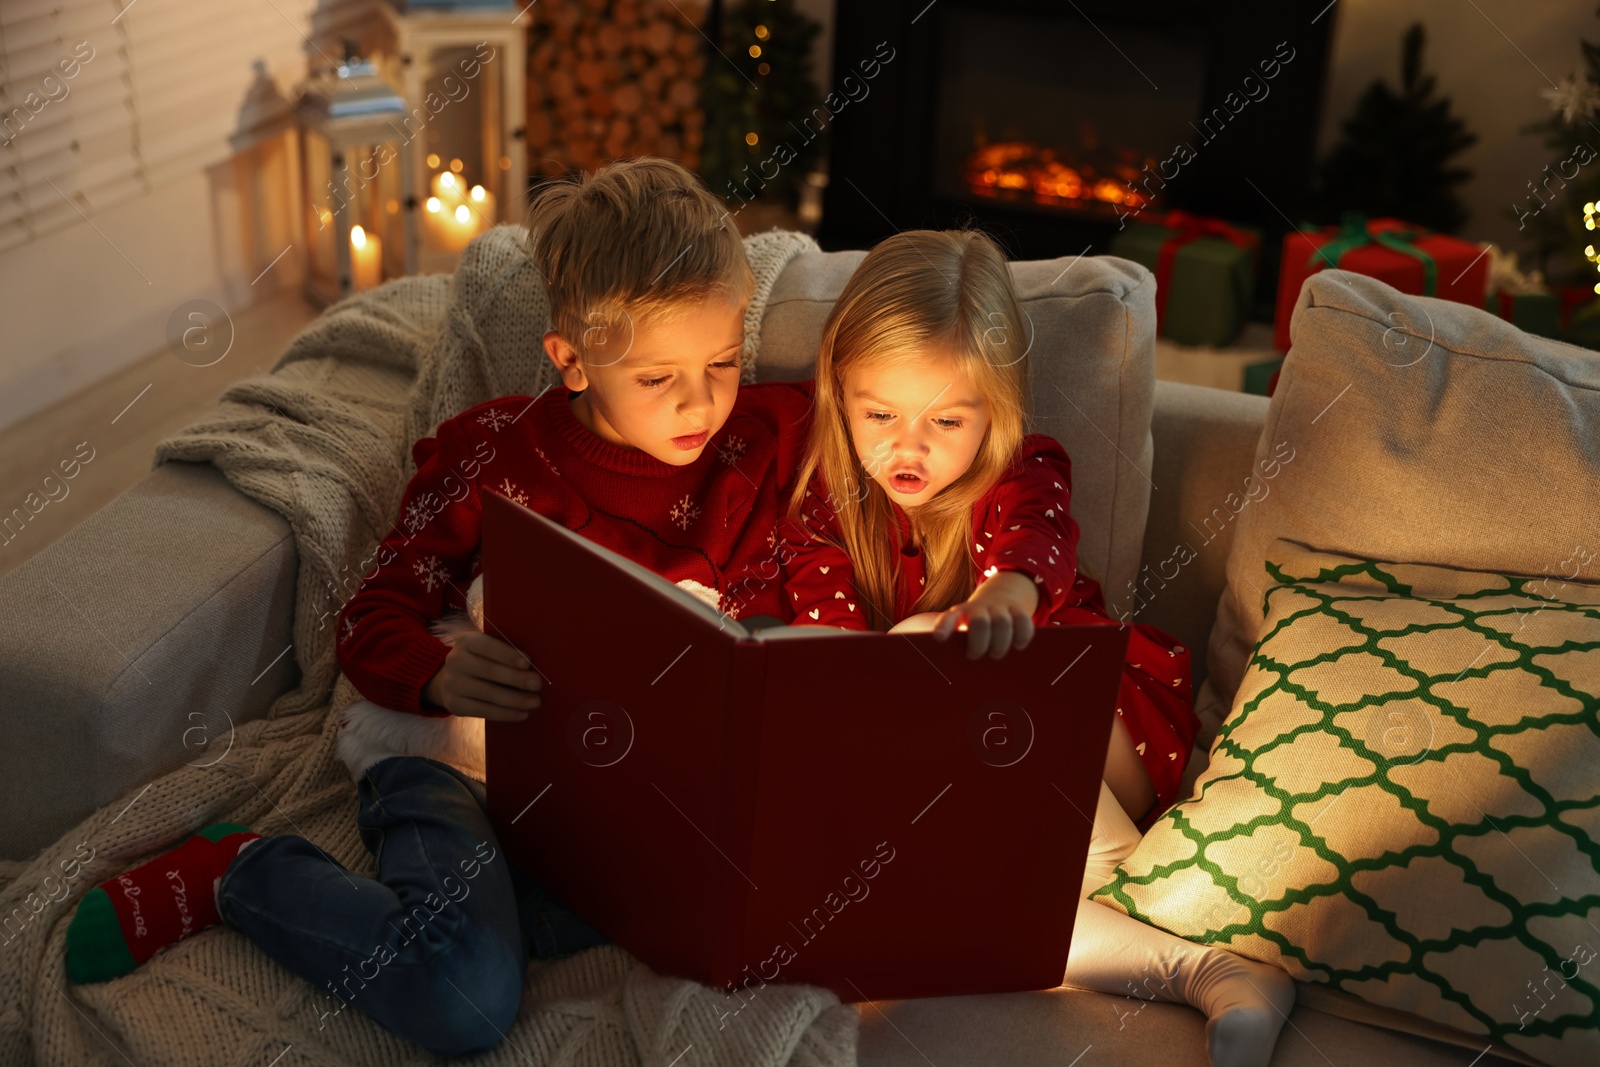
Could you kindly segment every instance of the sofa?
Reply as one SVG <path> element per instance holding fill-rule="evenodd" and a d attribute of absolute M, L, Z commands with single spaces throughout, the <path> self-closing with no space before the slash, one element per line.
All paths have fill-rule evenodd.
<path fill-rule="evenodd" d="M 299 679 L 289 647 L 298 555 L 289 527 L 276 512 L 243 496 L 209 465 L 168 462 L 0 582 L 0 712 L 11 744 L 0 751 L 6 802 L 0 816 L 0 861 L 25 861 L 94 811 L 194 757 L 184 735 L 198 724 L 256 718 Z M 1192 783 L 1229 708 L 1232 688 L 1219 691 L 1207 654 L 1242 635 L 1212 632 L 1232 576 L 1248 581 L 1249 567 L 1234 560 L 1242 529 L 1259 543 L 1265 504 L 1295 481 L 1265 484 L 1257 472 L 1300 382 L 1342 374 L 1362 360 L 1435 347 L 1440 361 L 1487 347 L 1513 361 L 1533 346 L 1548 346 L 1477 310 L 1403 296 L 1367 279 L 1331 270 L 1311 278 L 1294 313 L 1295 340 L 1274 399 L 1154 380 L 1154 279 L 1143 267 L 1111 256 L 1014 263 L 1014 273 L 1029 325 L 1035 427 L 1060 439 L 1074 462 L 1073 512 L 1081 527 L 1083 564 L 1100 577 L 1112 612 L 1163 628 L 1191 648 L 1203 727 L 1187 779 Z M 1050 990 L 861 1004 L 858 1059 L 862 1065 L 1205 1063 L 1202 1015 L 1184 1006 L 1058 987 Z M 1271 1062 L 1282 1067 L 1331 1063 L 1443 1065 L 1534 1061 L 1479 1037 L 1304 983 Z M 822 319 L 862 252 L 807 252 L 790 262 L 773 287 L 761 326 L 759 380 L 808 378 Z M 1476 518 L 1432 513 L 1413 466 L 1409 491 L 1386 506 L 1407 509 L 1408 551 L 1427 545 L 1429 529 Z M 1565 538 L 1578 503 L 1553 499 L 1546 516 Z M 1394 516 L 1345 513 L 1331 526 L 1343 535 Z M 1441 561 L 1460 563 L 1472 540 L 1453 530 Z M 1365 452 L 1363 477 L 1382 482 L 1383 451 Z M 1593 416 L 1594 377 L 1569 386 L 1590 390 L 1572 418 Z M 1379 411 L 1385 398 L 1368 396 L 1362 410 Z M 1312 477 L 1317 464 L 1307 460 L 1294 478 Z M 1415 460 L 1403 450 L 1387 453 L 1399 465 Z M 1292 418 L 1322 418 L 1295 407 Z"/>

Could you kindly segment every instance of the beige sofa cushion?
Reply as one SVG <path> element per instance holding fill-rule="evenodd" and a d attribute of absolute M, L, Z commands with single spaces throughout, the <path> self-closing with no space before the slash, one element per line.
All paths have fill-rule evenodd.
<path fill-rule="evenodd" d="M 1013 262 L 1012 269 L 1020 304 L 1034 331 L 1029 356 L 1034 431 L 1054 435 L 1073 460 L 1072 514 L 1081 528 L 1079 555 L 1085 569 L 1102 584 L 1108 609 L 1114 617 L 1133 608 L 1130 586 L 1138 574 L 1151 489 L 1155 317 L 1153 276 L 1142 266 L 1117 257 L 1099 256 Z M 789 263 L 772 288 L 762 326 L 757 380 L 803 380 L 813 377 L 817 346 L 830 308 L 865 251 L 806 252 Z"/>
<path fill-rule="evenodd" d="M 1403 295 L 1381 282 L 1349 272 L 1326 269 L 1306 281 L 1292 320 L 1292 342 L 1257 450 L 1257 462 L 1267 460 L 1276 443 L 1287 442 L 1295 455 L 1274 477 L 1272 494 L 1240 513 L 1209 651 L 1209 677 L 1200 697 L 1203 745 L 1209 744 L 1219 717 L 1231 709 L 1253 647 L 1262 635 L 1266 548 L 1277 537 L 1350 556 L 1429 563 L 1460 568 L 1600 583 L 1600 354 L 1524 333 L 1493 315 L 1459 303 Z"/>
<path fill-rule="evenodd" d="M 1268 547 L 1267 628 L 1192 797 L 1163 814 L 1096 899 L 1174 933 L 1279 965 L 1293 975 L 1522 1049 L 1545 1062 L 1576 1067 L 1600 1061 L 1599 919 L 1600 863 L 1600 728 L 1600 585 L 1362 559 L 1278 541 Z"/>

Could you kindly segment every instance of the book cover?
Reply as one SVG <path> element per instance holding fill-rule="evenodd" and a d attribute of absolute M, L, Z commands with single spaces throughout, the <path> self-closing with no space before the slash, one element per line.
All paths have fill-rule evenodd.
<path fill-rule="evenodd" d="M 867 633 L 812 626 L 750 630 L 655 573 L 493 492 L 483 495 L 485 629 L 525 652 L 546 680 L 541 706 L 523 723 L 487 723 L 489 813 L 508 855 L 599 930 L 654 969 L 726 988 L 778 981 L 825 985 L 847 1001 L 1047 988 L 1060 984 L 1127 640 L 1118 624 L 1040 628 L 1029 646 L 999 660 L 967 658 L 962 634 L 944 643 L 925 633 Z"/>

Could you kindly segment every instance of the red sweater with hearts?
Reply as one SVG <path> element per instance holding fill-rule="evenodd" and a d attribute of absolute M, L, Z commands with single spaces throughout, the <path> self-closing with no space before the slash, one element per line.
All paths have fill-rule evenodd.
<path fill-rule="evenodd" d="M 535 398 L 514 395 L 486 402 L 441 423 L 434 436 L 418 440 L 411 449 L 417 470 L 404 492 L 399 520 L 362 567 L 374 567 L 338 613 L 337 660 L 361 695 L 383 707 L 427 715 L 449 714 L 422 697 L 422 690 L 442 666 L 450 647 L 428 630 L 428 623 L 452 610 L 464 610 L 466 590 L 481 568 L 481 493 L 498 492 L 677 583 L 691 579 L 720 593 L 720 609 L 732 617 L 768 615 L 788 621 L 777 553 L 776 524 L 796 476 L 813 406 L 810 382 L 742 386 L 731 415 L 693 464 L 669 465 L 642 451 L 608 442 L 585 427 L 571 410 L 572 390 L 557 385 Z"/>
<path fill-rule="evenodd" d="M 1044 626 L 1063 609 L 1081 604 L 1105 611 L 1098 582 L 1077 573 L 1077 546 L 1081 532 L 1070 513 L 1071 460 L 1056 440 L 1048 435 L 1030 434 L 1008 472 L 974 505 L 971 561 L 977 572 L 1017 570 L 1034 579 L 1040 594 L 1033 621 Z M 800 518 L 780 522 L 780 536 L 786 543 L 785 581 L 796 625 L 823 625 L 867 629 L 854 584 L 851 560 L 834 542 L 839 541 L 838 518 L 819 475 L 808 488 Z M 921 548 L 909 544 L 910 525 L 903 508 L 891 501 L 900 566 L 897 603 L 878 607 L 897 621 L 912 614 L 924 582 Z"/>

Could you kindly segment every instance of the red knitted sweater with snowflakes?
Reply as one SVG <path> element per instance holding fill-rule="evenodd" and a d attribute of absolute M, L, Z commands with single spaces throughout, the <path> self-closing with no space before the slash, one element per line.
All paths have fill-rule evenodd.
<path fill-rule="evenodd" d="M 1032 618 L 1037 626 L 1072 618 L 1072 608 L 1104 614 L 1103 594 L 1097 581 L 1077 572 L 1078 523 L 1070 516 L 1071 466 L 1067 453 L 1052 436 L 1029 433 L 1009 469 L 974 506 L 971 560 L 977 572 L 1017 570 L 1034 579 L 1040 596 Z M 867 630 L 849 556 L 839 547 L 839 519 L 821 477 L 812 477 L 799 518 L 781 520 L 778 533 L 785 546 L 785 586 L 795 625 L 822 625 Z M 897 621 L 913 614 L 925 580 L 921 548 L 910 543 L 910 522 L 903 509 L 891 501 L 899 560 L 896 604 L 878 606 Z"/>
<path fill-rule="evenodd" d="M 813 393 L 809 382 L 743 386 L 727 421 L 692 465 L 672 466 L 636 449 L 611 443 L 584 427 L 570 407 L 574 391 L 558 385 L 535 397 L 509 396 L 486 402 L 441 423 L 434 436 L 417 440 L 412 450 L 417 469 L 403 496 L 400 519 L 374 552 L 375 566 L 339 613 L 336 652 L 341 668 L 364 697 L 384 707 L 427 715 L 449 714 L 421 696 L 426 685 L 442 666 L 451 647 L 429 632 L 428 621 L 465 607 L 465 594 L 481 565 L 482 492 L 498 492 L 677 583 L 690 579 L 721 593 L 720 609 L 732 617 L 768 615 L 789 621 L 778 561 L 776 526 L 797 471 L 809 427 Z"/>

